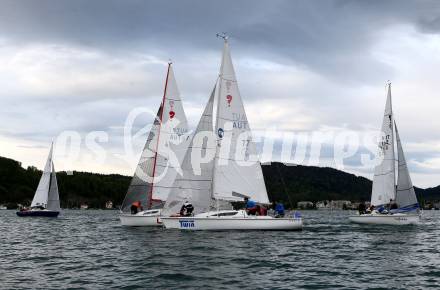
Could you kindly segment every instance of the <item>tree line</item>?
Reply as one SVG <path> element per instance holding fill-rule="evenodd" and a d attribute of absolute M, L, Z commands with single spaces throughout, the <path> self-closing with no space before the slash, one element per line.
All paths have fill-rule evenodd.
<path fill-rule="evenodd" d="M 370 199 L 372 183 L 369 179 L 351 174 L 332 168 L 325 168 L 309 166 L 290 166 L 274 162 L 269 165 L 262 166 L 266 185 L 270 200 L 283 202 L 287 207 L 296 207 L 297 202 L 302 201 L 339 200 L 366 201 Z M 75 171 L 70 176 L 65 172 L 57 172 L 57 177 L 62 208 L 79 208 L 81 204 L 86 204 L 91 208 L 104 208 L 107 201 L 112 201 L 115 208 L 121 204 L 129 186 L 131 177 L 115 174 L 109 175 Z M 29 205 L 37 188 L 42 172 L 33 166 L 23 168 L 20 162 L 0 156 L 0 204 L 6 204 L 10 207 L 15 208 L 17 204 Z M 415 188 L 420 202 L 440 199 L 440 186 L 433 188 L 425 189 Z"/>

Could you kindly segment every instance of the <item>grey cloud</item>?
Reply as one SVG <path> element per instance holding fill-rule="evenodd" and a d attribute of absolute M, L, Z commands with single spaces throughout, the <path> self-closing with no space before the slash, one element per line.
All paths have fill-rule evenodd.
<path fill-rule="evenodd" d="M 83 134 L 95 130 L 104 130 L 120 139 L 111 139 L 113 148 L 121 148 L 121 130 L 112 128 L 121 127 L 131 108 L 145 106 L 156 112 L 160 100 L 165 72 L 165 64 L 144 65 L 145 57 L 152 56 L 164 62 L 171 57 L 175 62 L 175 71 L 186 109 L 192 108 L 190 123 L 194 126 L 198 120 L 197 109 L 202 110 L 217 75 L 220 60 L 221 42 L 215 38 L 215 33 L 226 30 L 231 36 L 232 52 L 245 104 L 265 106 L 267 99 L 281 107 L 299 106 L 298 114 L 312 115 L 313 123 L 307 130 L 319 129 L 320 125 L 337 126 L 348 123 L 347 128 L 359 129 L 367 123 L 378 129 L 386 97 L 382 87 L 384 81 L 400 74 L 371 53 L 371 48 L 383 38 L 383 31 L 395 25 L 409 25 L 421 33 L 435 34 L 440 32 L 440 1 L 340 1 L 336 0 L 308 1 L 204 1 L 78 0 L 74 1 L 62 0 L 0 0 L 0 48 L 11 44 L 15 47 L 22 48 L 43 44 L 101 52 L 104 56 L 95 61 L 72 59 L 67 55 L 64 64 L 55 59 L 56 72 L 66 79 L 96 73 L 121 70 L 120 63 L 140 66 L 129 66 L 119 81 L 112 78 L 97 81 L 89 86 L 67 82 L 59 85 L 60 91 L 51 91 L 40 94 L 30 91 L 25 94 L 19 89 L 17 95 L 8 96 L 6 92 L 0 92 L 0 121 L 7 125 L 0 128 L 1 135 L 41 141 L 50 139 L 64 130 L 76 130 Z M 254 69 L 249 63 L 255 60 L 264 60 L 290 68 L 298 68 L 298 74 L 311 72 L 311 80 L 284 88 L 274 84 L 279 76 L 277 70 Z M 418 124 L 414 117 L 398 115 L 407 123 L 399 123 L 404 140 L 408 142 L 429 142 L 436 139 L 435 124 Z M 408 160 L 423 161 L 438 156 L 435 152 L 414 153 L 408 151 Z M 294 115 L 274 122 L 281 126 L 296 122 Z M 346 162 L 353 167 L 359 166 L 358 155 Z M 150 123 L 151 119 L 145 117 L 136 124 L 137 128 L 143 123 Z M 323 157 L 332 158 L 328 148 L 323 148 Z M 47 86 L 52 78 L 41 76 L 42 82 Z M 68 75 L 69 64 L 79 68 Z M 359 91 L 366 86 L 377 90 Z M 284 79 L 283 86 L 293 81 Z M 260 116 L 263 121 L 270 116 Z"/>
<path fill-rule="evenodd" d="M 44 0 L 36 1 L 8 0 L 2 2 L 0 12 L 0 33 L 11 37 L 20 42 L 44 41 L 65 42 L 123 52 L 130 50 L 153 50 L 157 53 L 181 58 L 188 54 L 192 55 L 205 50 L 218 51 L 219 43 L 215 40 L 214 33 L 221 31 L 229 31 L 240 50 L 236 55 L 251 54 L 260 57 L 267 57 L 280 62 L 299 64 L 332 78 L 342 78 L 356 82 L 375 81 L 392 76 L 391 68 L 371 57 L 368 50 L 382 29 L 388 25 L 399 23 L 409 23 L 418 27 L 423 31 L 433 31 L 438 25 L 438 18 L 433 18 L 440 5 L 437 1 L 336 1 L 224 1 L 218 2 L 196 1 L 139 1 L 135 0 L 123 1 L 88 1 Z"/>

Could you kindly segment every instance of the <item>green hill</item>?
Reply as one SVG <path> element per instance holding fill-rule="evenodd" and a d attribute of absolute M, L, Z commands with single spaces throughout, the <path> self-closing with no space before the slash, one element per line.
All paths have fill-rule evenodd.
<path fill-rule="evenodd" d="M 304 166 L 298 165 L 294 166 L 290 166 L 275 162 L 270 165 L 262 166 L 268 192 L 271 200 L 280 200 L 286 203 L 295 205 L 299 201 L 310 201 L 314 202 L 322 200 L 339 200 L 362 201 L 369 201 L 371 196 L 372 181 L 366 178 L 362 177 L 332 168 L 324 167 Z M 416 193 L 420 202 L 428 201 L 440 200 L 440 186 L 432 188 L 424 189 L 415 187 Z"/>
<path fill-rule="evenodd" d="M 114 174 L 108 175 L 74 171 L 72 175 L 69 175 L 65 172 L 58 172 L 57 177 L 62 207 L 79 207 L 81 203 L 87 203 L 90 207 L 97 208 L 103 208 L 107 200 L 111 200 L 116 204 L 121 203 L 130 182 L 130 177 Z M 22 168 L 20 163 L 11 159 L 0 157 L 0 203 L 6 204 L 10 203 L 14 204 L 19 203 L 26 204 L 30 204 L 42 173 L 34 167 Z"/>
<path fill-rule="evenodd" d="M 263 172 L 270 201 L 282 201 L 287 205 L 291 204 L 296 205 L 297 201 L 306 200 L 314 202 L 321 200 L 345 200 L 358 201 L 369 200 L 372 182 L 368 179 L 344 172 L 336 169 L 307 166 L 289 166 L 279 163 L 274 163 L 263 166 Z M 114 174 L 108 175 L 74 171 L 71 176 L 64 172 L 58 172 L 57 175 L 62 207 L 79 207 L 80 203 L 85 203 L 94 208 L 103 208 L 106 201 L 111 200 L 116 206 L 122 202 L 130 181 L 130 177 Z M 42 172 L 31 166 L 24 170 L 21 163 L 11 159 L 0 157 L 0 204 L 30 204 Z M 440 200 L 440 186 L 432 188 L 425 189 L 415 188 L 420 201 Z"/>

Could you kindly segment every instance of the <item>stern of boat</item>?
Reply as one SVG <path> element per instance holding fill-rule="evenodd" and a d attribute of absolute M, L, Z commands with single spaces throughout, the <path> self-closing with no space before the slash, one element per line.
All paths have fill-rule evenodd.
<path fill-rule="evenodd" d="M 407 214 L 393 214 L 389 215 L 381 214 L 365 214 L 359 215 L 349 216 L 349 221 L 355 223 L 361 224 L 384 225 L 411 225 L 418 224 L 420 220 L 420 216 L 415 214 L 411 215 Z"/>

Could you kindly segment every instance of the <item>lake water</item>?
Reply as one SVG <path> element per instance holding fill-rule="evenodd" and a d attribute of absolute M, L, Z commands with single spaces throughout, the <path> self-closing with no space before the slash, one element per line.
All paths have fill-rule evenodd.
<path fill-rule="evenodd" d="M 65 210 L 59 219 L 33 218 L 17 218 L 14 211 L 0 211 L 1 252 L 0 257 L 0 288 L 26 289 L 31 288 L 53 289 L 66 288 L 107 289 L 111 288 L 128 289 L 189 289 L 193 288 L 206 289 L 354 289 L 423 289 L 440 287 L 440 211 L 425 211 L 422 225 L 397 227 L 356 225 L 347 222 L 347 211 L 304 211 L 305 226 L 302 232 L 184 232 L 159 228 L 128 228 L 119 226 L 118 211 L 81 211 Z"/>

